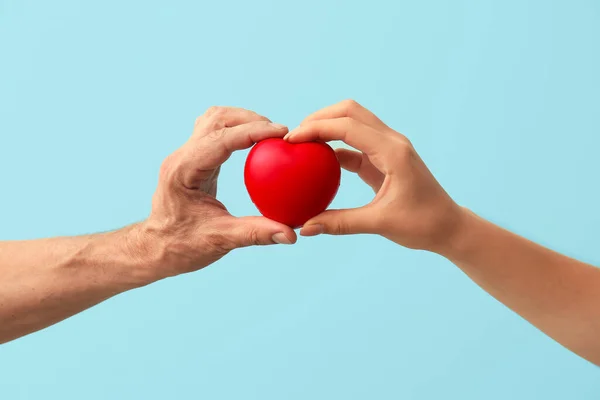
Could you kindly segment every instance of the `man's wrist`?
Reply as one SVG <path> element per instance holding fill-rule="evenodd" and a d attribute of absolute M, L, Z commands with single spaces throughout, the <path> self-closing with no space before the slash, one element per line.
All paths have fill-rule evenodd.
<path fill-rule="evenodd" d="M 163 257 L 160 251 L 159 240 L 155 233 L 148 229 L 145 222 L 139 222 L 116 232 L 115 240 L 119 242 L 117 245 L 121 250 L 128 261 L 132 282 L 135 286 L 144 286 L 167 277 L 160 273 L 164 268 L 164 262 Z"/>

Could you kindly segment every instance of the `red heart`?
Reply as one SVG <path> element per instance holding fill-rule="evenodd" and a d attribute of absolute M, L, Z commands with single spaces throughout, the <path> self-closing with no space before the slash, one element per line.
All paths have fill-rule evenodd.
<path fill-rule="evenodd" d="M 324 143 L 318 142 L 309 142 L 293 144 L 278 138 L 271 138 L 257 143 L 250 152 L 246 161 L 244 174 L 245 184 L 251 198 L 258 209 L 263 216 L 295 228 L 301 227 L 308 220 L 324 211 L 334 199 L 340 184 L 341 170 L 336 156 L 331 147 Z"/>

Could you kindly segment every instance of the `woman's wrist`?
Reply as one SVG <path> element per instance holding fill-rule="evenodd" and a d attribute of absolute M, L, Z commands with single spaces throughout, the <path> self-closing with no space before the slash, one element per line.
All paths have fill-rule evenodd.
<path fill-rule="evenodd" d="M 453 223 L 442 236 L 439 244 L 432 251 L 450 260 L 460 260 L 465 258 L 474 246 L 477 239 L 477 228 L 481 222 L 481 218 L 465 207 L 457 206 L 456 214 L 453 219 Z"/>

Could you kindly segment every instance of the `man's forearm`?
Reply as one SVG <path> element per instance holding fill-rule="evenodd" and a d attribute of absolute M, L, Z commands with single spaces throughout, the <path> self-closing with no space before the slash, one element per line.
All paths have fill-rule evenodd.
<path fill-rule="evenodd" d="M 290 227 L 263 217 L 233 217 L 215 197 L 217 178 L 222 164 L 237 150 L 247 149 L 257 142 L 271 138 L 281 138 L 288 132 L 287 128 L 251 111 L 228 107 L 213 107 L 196 120 L 193 134 L 186 144 L 167 158 L 161 165 L 157 189 L 152 199 L 152 207 L 149 217 L 143 222 L 116 232 L 82 237 L 62 238 L 17 242 L 0 242 L 0 344 L 51 325 L 126 290 L 145 285 L 160 279 L 199 270 L 217 261 L 233 249 L 255 245 L 267 245 L 296 242 L 296 234 Z"/>
<path fill-rule="evenodd" d="M 28 241 L 0 242 L 0 344 L 49 326 L 124 291 L 149 283 L 151 279 L 143 260 L 142 249 L 135 248 L 135 225 L 115 232 L 85 236 L 34 240 Z"/>
<path fill-rule="evenodd" d="M 587 359 L 600 365 L 600 269 L 554 252 L 496 226 L 465 210 L 464 222 L 452 246 L 440 253 L 457 265 L 482 288 L 560 343 Z"/>

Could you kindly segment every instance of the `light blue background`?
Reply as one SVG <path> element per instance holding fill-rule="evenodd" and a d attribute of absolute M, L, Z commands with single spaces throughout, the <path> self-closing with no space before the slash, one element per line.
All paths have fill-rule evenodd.
<path fill-rule="evenodd" d="M 112 230 L 146 217 L 161 160 L 187 139 L 195 117 L 214 104 L 247 107 L 293 127 L 310 112 L 345 98 L 355 98 L 410 138 L 441 182 L 460 204 L 552 248 L 600 265 L 600 191 L 598 187 L 600 132 L 600 3 L 593 1 L 266 1 L 0 1 L 0 239 L 22 239 Z M 205 270 L 123 294 L 58 325 L 0 347 L 0 399 L 600 399 L 599 369 L 565 350 L 483 292 L 450 263 L 434 255 L 408 251 L 376 237 L 306 238 L 294 246 L 239 250 Z M 242 169 L 246 153 L 238 153 L 223 168 L 219 197 L 235 215 L 256 214 L 243 186 Z M 334 207 L 361 205 L 371 200 L 370 190 L 347 173 Z"/>

